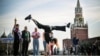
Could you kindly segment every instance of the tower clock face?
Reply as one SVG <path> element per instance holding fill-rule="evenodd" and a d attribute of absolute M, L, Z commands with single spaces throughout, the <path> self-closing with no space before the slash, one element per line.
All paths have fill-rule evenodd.
<path fill-rule="evenodd" d="M 79 21 L 82 22 L 82 18 L 79 18 Z"/>

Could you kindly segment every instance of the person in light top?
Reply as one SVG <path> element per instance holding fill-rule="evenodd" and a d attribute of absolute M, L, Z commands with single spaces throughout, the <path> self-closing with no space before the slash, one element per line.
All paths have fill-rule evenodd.
<path fill-rule="evenodd" d="M 39 42 L 40 34 L 37 29 L 36 27 L 33 33 L 32 32 L 33 44 L 33 53 L 34 55 L 38 55 L 39 51 Z"/>
<path fill-rule="evenodd" d="M 53 55 L 58 55 L 59 51 L 59 47 L 58 42 L 56 38 L 53 38 L 52 42 L 53 40 Z"/>

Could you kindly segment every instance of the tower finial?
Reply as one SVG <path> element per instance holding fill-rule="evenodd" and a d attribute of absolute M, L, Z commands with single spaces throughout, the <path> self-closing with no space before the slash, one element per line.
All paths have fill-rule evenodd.
<path fill-rule="evenodd" d="M 14 23 L 16 24 L 17 23 L 17 19 L 15 17 Z"/>
<path fill-rule="evenodd" d="M 81 1 L 77 0 L 77 7 L 80 7 L 80 2 Z"/>

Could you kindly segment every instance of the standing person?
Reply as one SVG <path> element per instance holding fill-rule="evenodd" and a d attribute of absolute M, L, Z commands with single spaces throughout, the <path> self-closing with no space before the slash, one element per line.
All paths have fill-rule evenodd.
<path fill-rule="evenodd" d="M 58 42 L 56 38 L 55 38 L 51 41 L 53 41 L 53 55 L 58 55 L 59 51 L 59 47 Z"/>
<path fill-rule="evenodd" d="M 14 53 L 15 56 L 19 55 L 18 54 L 19 49 L 19 45 L 21 38 L 21 34 L 19 28 L 19 24 L 15 24 L 14 28 L 13 29 L 14 41 L 13 47 Z"/>
<path fill-rule="evenodd" d="M 22 54 L 23 56 L 28 55 L 28 47 L 31 40 L 30 39 L 30 33 L 27 29 L 27 26 L 25 26 L 23 31 L 22 32 L 23 43 L 22 44 Z"/>
<path fill-rule="evenodd" d="M 33 33 L 32 32 L 33 42 L 33 53 L 34 55 L 38 55 L 39 51 L 39 42 L 40 34 L 37 29 L 36 27 Z"/>
<path fill-rule="evenodd" d="M 73 45 L 75 49 L 75 53 L 73 54 L 77 55 L 78 53 L 78 45 L 79 39 L 77 37 L 73 37 L 73 41 L 72 39 L 73 43 Z"/>
<path fill-rule="evenodd" d="M 45 35 L 44 37 L 45 31 L 43 34 L 43 41 L 44 53 L 46 56 L 46 46 Z"/>

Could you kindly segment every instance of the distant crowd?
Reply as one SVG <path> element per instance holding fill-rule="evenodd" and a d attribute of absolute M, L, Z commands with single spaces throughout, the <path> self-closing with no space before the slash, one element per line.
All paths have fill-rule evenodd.
<path fill-rule="evenodd" d="M 81 44 L 83 43 L 79 44 L 79 39 L 78 41 L 77 37 L 74 37 L 72 40 L 73 45 L 69 48 L 65 47 L 63 53 L 69 55 L 100 55 L 99 51 L 100 53 L 100 40 L 97 39 L 97 41 L 96 39 L 94 43 L 89 43 Z"/>

